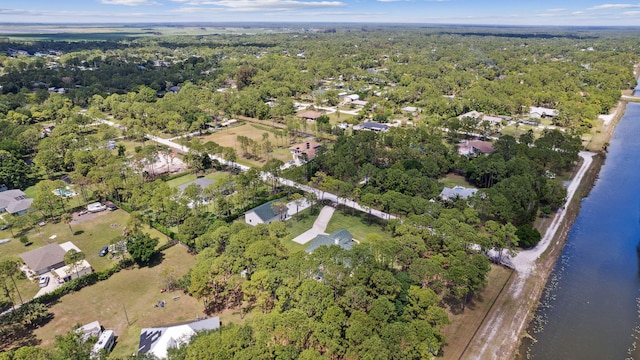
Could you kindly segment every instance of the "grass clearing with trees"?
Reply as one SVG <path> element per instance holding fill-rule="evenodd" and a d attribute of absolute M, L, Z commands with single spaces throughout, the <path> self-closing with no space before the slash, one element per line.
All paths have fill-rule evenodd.
<path fill-rule="evenodd" d="M 354 239 L 361 242 L 365 242 L 369 234 L 376 234 L 386 238 L 392 237 L 390 233 L 384 229 L 380 223 L 384 221 L 372 216 L 370 224 L 368 221 L 368 214 L 360 212 L 356 212 L 354 215 L 350 214 L 346 214 L 341 211 L 335 211 L 326 229 L 326 233 L 330 234 L 335 231 L 342 229 L 346 229 L 353 235 Z"/>
<path fill-rule="evenodd" d="M 63 297 L 49 309 L 54 315 L 51 321 L 35 331 L 36 336 L 42 340 L 42 346 L 50 348 L 56 335 L 62 335 L 71 330 L 74 324 L 84 324 L 98 320 L 105 329 L 114 330 L 118 338 L 112 357 L 123 358 L 137 351 L 140 328 L 166 325 L 186 321 L 191 321 L 202 314 L 202 304 L 180 291 L 160 293 L 161 289 L 167 288 L 165 279 L 169 276 L 180 278 L 195 264 L 195 257 L 188 254 L 186 248 L 179 246 L 174 246 L 162 252 L 162 262 L 157 265 L 123 270 L 107 279 Z M 157 302 L 165 300 L 165 307 L 153 307 Z"/>

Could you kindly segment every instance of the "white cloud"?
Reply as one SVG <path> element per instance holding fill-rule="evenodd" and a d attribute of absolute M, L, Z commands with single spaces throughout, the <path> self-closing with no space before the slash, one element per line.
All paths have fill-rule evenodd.
<path fill-rule="evenodd" d="M 604 5 L 600 5 L 588 8 L 588 10 L 597 10 L 616 9 L 621 9 L 636 8 L 640 8 L 640 4 L 602 4 Z"/>
<path fill-rule="evenodd" d="M 185 13 L 209 12 L 213 11 L 218 12 L 222 11 L 233 12 L 251 12 L 274 11 L 289 11 L 303 9 L 330 8 L 342 7 L 346 4 L 340 1 L 313 1 L 291 0 L 172 0 L 187 5 L 174 11 Z"/>
<path fill-rule="evenodd" d="M 146 0 L 100 0 L 102 4 L 111 5 L 137 6 L 139 6 L 160 5 L 160 4 L 154 1 Z"/>
<path fill-rule="evenodd" d="M 569 9 L 563 8 L 552 8 L 550 9 L 546 9 L 545 12 L 563 12 Z"/>
<path fill-rule="evenodd" d="M 622 13 L 623 16 L 631 17 L 640 16 L 640 11 L 627 11 Z"/>

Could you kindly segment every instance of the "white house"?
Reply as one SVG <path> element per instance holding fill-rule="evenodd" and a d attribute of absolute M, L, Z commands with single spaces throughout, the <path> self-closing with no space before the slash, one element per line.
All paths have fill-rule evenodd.
<path fill-rule="evenodd" d="M 558 116 L 557 110 L 548 108 L 531 106 L 529 116 L 532 118 L 556 117 Z"/>
<path fill-rule="evenodd" d="M 214 317 L 187 323 L 164 327 L 145 328 L 141 329 L 138 352 L 137 350 L 137 355 L 143 355 L 147 354 L 152 355 L 159 359 L 165 359 L 168 355 L 168 349 L 179 347 L 180 345 L 189 343 L 192 336 L 201 331 L 215 330 L 220 328 L 220 322 L 219 317 Z"/>
<path fill-rule="evenodd" d="M 245 222 L 250 225 L 255 226 L 259 224 L 268 224 L 275 221 L 281 221 L 286 219 L 287 214 L 287 210 L 283 209 L 284 212 L 281 214 L 276 213 L 273 204 L 280 200 L 273 200 L 252 209 L 245 213 Z"/>
<path fill-rule="evenodd" d="M 440 194 L 441 199 L 446 200 L 455 200 L 456 198 L 467 199 L 477 193 L 478 189 L 474 188 L 467 188 L 460 186 L 456 186 L 452 188 L 445 187 Z"/>
<path fill-rule="evenodd" d="M 66 265 L 62 267 L 51 270 L 52 274 L 62 282 L 66 282 L 83 276 L 92 273 L 92 269 L 88 261 L 83 259 L 75 265 Z"/>

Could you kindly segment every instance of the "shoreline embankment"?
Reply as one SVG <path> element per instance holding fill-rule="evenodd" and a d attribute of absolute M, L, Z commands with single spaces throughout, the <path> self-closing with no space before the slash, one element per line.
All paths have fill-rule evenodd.
<path fill-rule="evenodd" d="M 535 263 L 535 270 L 526 272 L 517 272 L 510 278 L 505 289 L 498 297 L 487 317 L 488 321 L 484 322 L 478 330 L 461 359 L 526 359 L 526 352 L 530 341 L 534 341 L 527 331 L 536 311 L 547 281 L 558 259 L 567 240 L 567 236 L 579 213 L 582 199 L 588 195 L 598 177 L 600 170 L 605 160 L 606 149 L 619 122 L 625 114 L 627 101 L 620 101 L 610 114 L 606 116 L 601 127 L 597 133 L 598 139 L 589 143 L 586 147 L 596 153 L 579 183 L 574 195 L 565 208 L 560 224 L 553 234 L 551 240 Z M 640 63 L 634 69 L 634 75 L 640 74 Z"/>

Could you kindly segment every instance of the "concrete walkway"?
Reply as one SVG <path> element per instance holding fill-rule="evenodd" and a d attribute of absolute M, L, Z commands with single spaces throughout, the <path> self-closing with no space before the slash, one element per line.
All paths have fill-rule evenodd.
<path fill-rule="evenodd" d="M 293 239 L 293 241 L 299 244 L 305 244 L 310 241 L 314 239 L 318 235 L 324 233 L 331 218 L 335 210 L 336 209 L 330 206 L 324 206 L 321 210 L 311 229 L 310 229 Z"/>

